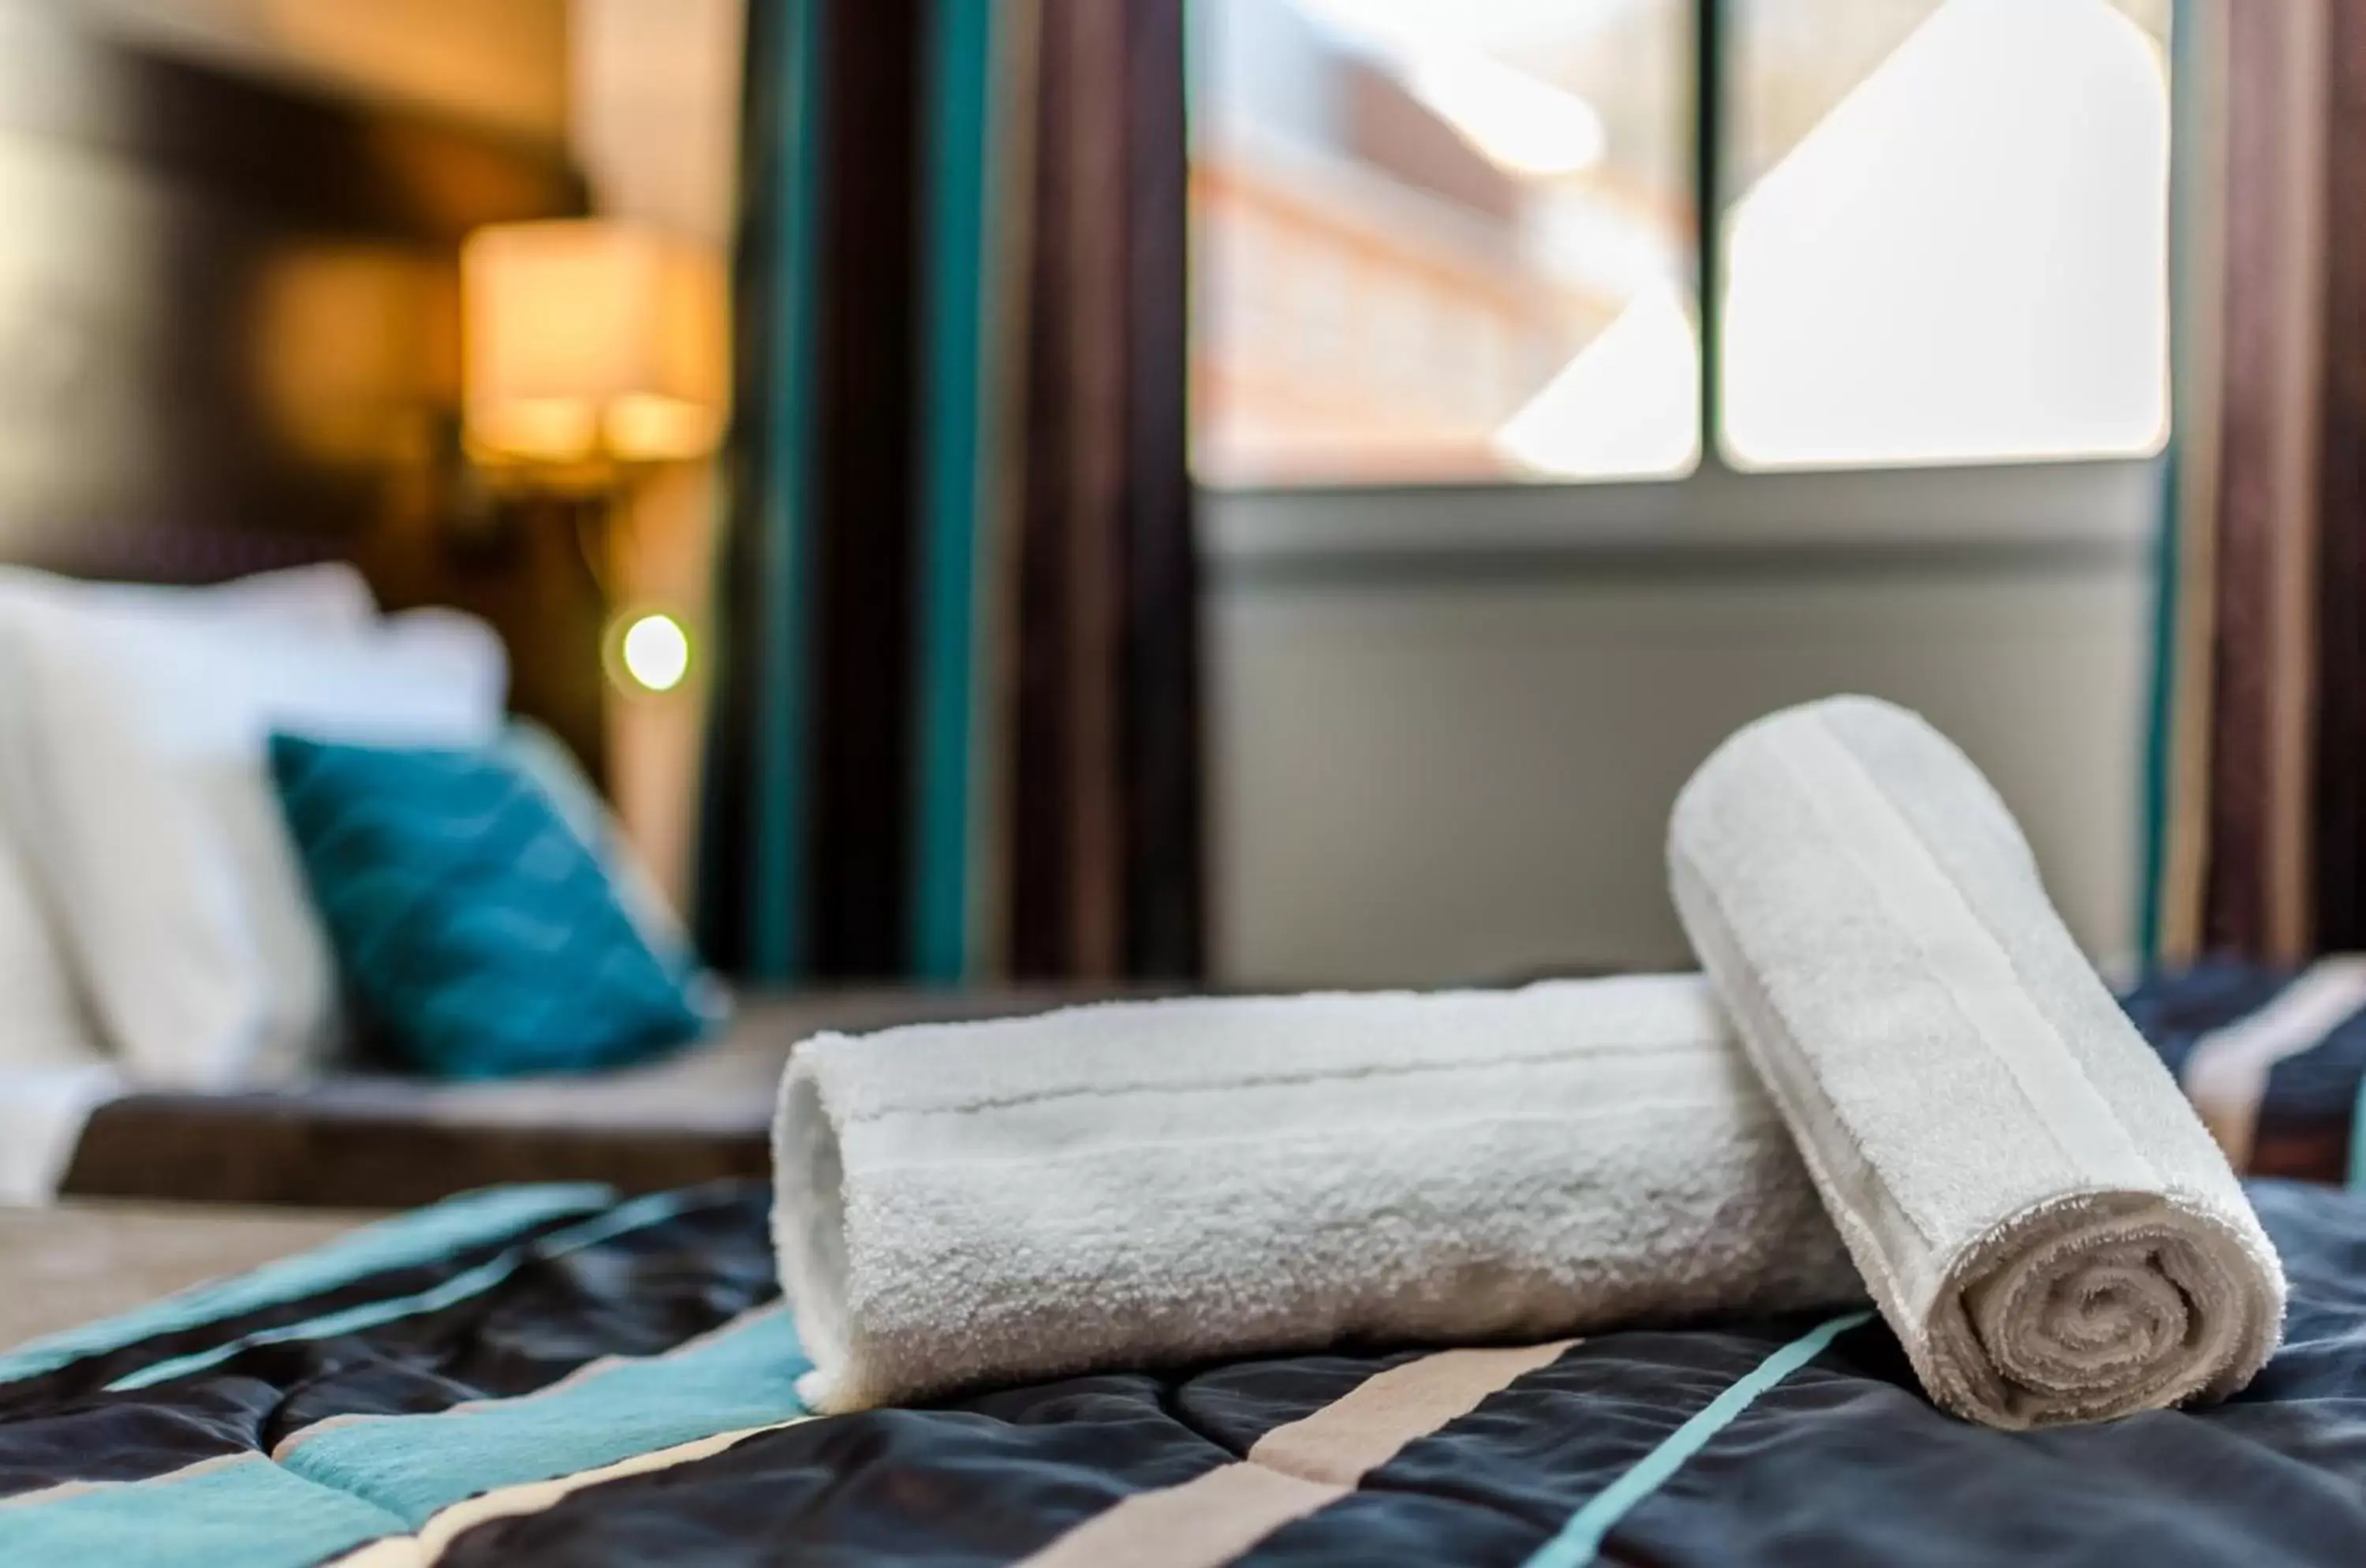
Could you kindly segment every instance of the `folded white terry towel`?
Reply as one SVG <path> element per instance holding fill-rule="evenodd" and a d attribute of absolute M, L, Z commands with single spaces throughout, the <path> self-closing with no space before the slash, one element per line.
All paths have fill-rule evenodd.
<path fill-rule="evenodd" d="M 1350 1337 L 1397 1343 L 1543 1339 L 1613 1323 L 1862 1300 L 1862 1289 L 1780 1125 L 1699 977 L 1668 976 L 1545 984 L 1508 992 L 1108 1003 L 1025 1019 L 812 1038 L 791 1057 L 776 1127 L 774 1235 L 784 1287 L 815 1370 L 800 1388 L 810 1405 L 832 1413 L 927 1397 L 969 1384 L 1324 1346 Z"/>
<path fill-rule="evenodd" d="M 1954 1412 L 2006 1428 L 2101 1418 L 2231 1393 L 2247 1383 L 2277 1345 L 2285 1293 L 2280 1263 L 2216 1145 L 2075 945 L 2045 896 L 2030 850 L 2001 801 L 1965 756 L 1914 714 L 1868 698 L 1836 698 L 1773 715 L 1728 739 L 1686 785 L 1673 811 L 1668 851 L 1678 911 L 1876 1300 L 1933 1399 Z"/>

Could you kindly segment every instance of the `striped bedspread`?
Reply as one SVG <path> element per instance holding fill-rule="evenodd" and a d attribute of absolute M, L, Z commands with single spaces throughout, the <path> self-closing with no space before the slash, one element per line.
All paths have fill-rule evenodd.
<path fill-rule="evenodd" d="M 254 1272 L 0 1357 L 0 1563 L 413 1565 L 853 1563 L 1143 1565 L 1401 1563 L 1574 1568 L 1581 1564 L 2346 1563 L 2366 1561 L 2366 1196 L 2269 1180 L 2255 1191 L 2294 1286 L 2287 1347 L 2250 1392 L 2223 1407 L 2032 1435 L 2002 1435 L 1943 1416 L 1917 1392 L 1895 1340 L 1862 1312 L 1621 1332 L 1574 1343 L 1434 1350 L 1366 1349 L 996 1390 L 937 1407 L 809 1419 L 793 1394 L 803 1359 L 772 1286 L 761 1188 L 738 1182 L 625 1201 L 592 1187 L 505 1188 L 443 1202 Z"/>
<path fill-rule="evenodd" d="M 2366 1186 L 2366 1151 L 2352 1137 L 2366 1075 L 2366 954 L 2326 957 L 2297 972 L 2215 961 L 2148 977 L 2123 995 L 2123 1004 L 2161 1055 L 2240 1171 Z"/>

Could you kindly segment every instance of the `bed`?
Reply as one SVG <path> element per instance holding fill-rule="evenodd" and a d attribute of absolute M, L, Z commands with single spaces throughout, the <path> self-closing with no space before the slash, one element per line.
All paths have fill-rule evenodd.
<path fill-rule="evenodd" d="M 120 31 L 100 7 L 0 8 L 0 207 L 42 214 L 0 239 L 0 333 L 21 351 L 0 356 L 0 398 L 15 413 L 0 459 L 0 567 L 183 589 L 329 561 L 353 566 L 381 609 L 453 604 L 490 622 L 507 647 L 509 708 L 547 729 L 595 782 L 604 759 L 606 604 L 582 558 L 576 512 L 557 502 L 490 505 L 461 458 L 456 366 L 453 340 L 459 243 L 479 224 L 580 214 L 587 191 L 565 145 L 171 48 L 166 33 Z M 265 1075 L 219 1075 L 193 1092 L 132 1069 L 97 1089 L 24 1050 L 0 1062 L 0 1193 L 345 1207 L 396 1208 L 501 1181 L 587 1179 L 636 1193 L 761 1170 L 772 1088 L 790 1043 L 811 1030 L 1041 1007 L 1048 997 L 839 994 L 744 1000 L 722 1034 L 651 1066 L 603 1077 L 461 1085 L 352 1065 L 289 1088 Z M 11 1161 L 7 1145 L 38 1143 L 41 1157 Z"/>
<path fill-rule="evenodd" d="M 172 29 L 123 29 L 107 7 L 0 6 L 0 207 L 40 220 L 8 226 L 0 254 L 0 396 L 13 414 L 0 457 L 0 568 L 186 589 L 280 569 L 344 562 L 384 610 L 449 604 L 483 618 L 506 643 L 510 708 L 540 723 L 596 780 L 604 758 L 602 638 L 609 610 L 581 556 L 573 511 L 554 503 L 490 504 L 461 457 L 456 328 L 459 245 L 480 224 L 580 214 L 587 189 L 563 142 L 298 75 L 242 68 L 235 56 L 175 43 Z M 675 1070 L 553 1107 L 534 1085 L 475 1097 L 366 1072 L 276 1094 L 94 1090 L 0 1027 L 0 1191 L 25 1196 L 57 1180 L 81 1194 L 394 1206 L 496 1180 L 581 1173 L 647 1190 L 751 1168 L 764 1092 L 747 1092 L 734 1064 L 780 1051 L 757 1006 L 741 1032 Z M 623 1103 L 655 1088 L 680 1122 Z M 9 1159 L 6 1145 L 39 1142 L 40 1157 Z M 108 1097 L 74 1134 L 85 1100 Z M 135 1087 L 163 1081 L 126 1066 Z"/>
<path fill-rule="evenodd" d="M 98 1104 L 83 1126 L 61 1182 L 62 1196 L 377 1209 L 402 1207 L 501 1182 L 598 1180 L 632 1195 L 724 1178 L 761 1176 L 769 1168 L 767 1132 L 781 1066 L 795 1040 L 821 1030 L 862 1031 L 905 1022 L 1026 1013 L 1089 998 L 1087 992 L 1019 989 L 996 991 L 837 990 L 748 998 L 720 1037 L 645 1067 L 595 1075 L 466 1085 L 387 1072 L 337 1073 L 299 1089 L 235 1094 L 133 1092 Z M 2155 975 L 2123 992 L 2124 1004 L 2248 1172 L 2337 1183 L 2350 1179 L 2351 1126 L 2366 1070 L 2366 964 L 2337 958 L 2302 971 L 2216 962 Z"/>
<path fill-rule="evenodd" d="M 770 1168 L 768 1132 L 782 1066 L 795 1041 L 824 1029 L 857 1031 L 907 1022 L 1040 1011 L 1076 996 L 1012 988 L 991 992 L 844 990 L 752 998 L 741 1003 L 719 1036 L 647 1066 L 595 1074 L 464 1084 L 388 1071 L 344 1071 L 293 1089 L 251 1093 L 131 1092 L 98 1104 L 83 1125 L 59 1189 L 64 1197 L 383 1209 L 418 1204 L 477 1188 L 518 1181 L 592 1180 L 633 1195 L 722 1178 L 762 1176 Z"/>
<path fill-rule="evenodd" d="M 2225 1405 L 2033 1435 L 2001 1435 L 1941 1416 L 1921 1395 L 1886 1326 L 1859 1311 L 1629 1330 L 1566 1345 L 1414 1352 L 1382 1347 L 983 1390 L 931 1407 L 809 1419 L 796 1399 L 797 1341 L 773 1286 L 762 1184 L 733 1181 L 626 1200 L 586 1186 L 514 1188 L 411 1213 L 221 1284 L 17 1349 L 0 1362 L 0 1560 L 254 1564 L 997 1563 L 1174 1565 L 1370 1562 L 1494 1564 L 2351 1563 L 2366 1550 L 2366 1200 L 2323 1187 L 2264 1179 L 2252 1193 L 2292 1276 L 2285 1348 L 2251 1389 Z"/>
<path fill-rule="evenodd" d="M 596 773 L 602 749 L 601 605 L 562 519 L 515 519 L 498 528 L 466 507 L 452 436 L 456 389 L 402 356 L 328 362 L 299 351 L 321 321 L 371 321 L 380 329 L 355 340 L 410 342 L 448 304 L 457 243 L 475 223 L 579 211 L 584 194 L 563 150 L 152 53 L 55 7 L 8 18 L 0 105 L 0 199 L 26 208 L 79 191 L 0 246 L 0 326 L 58 351 L 0 356 L 0 394 L 24 415 L 0 471 L 0 563 L 185 585 L 323 558 L 354 561 L 387 606 L 449 600 L 481 614 L 508 635 L 517 708 L 548 724 Z M 380 1072 L 339 1072 L 300 1088 L 245 1092 L 124 1091 L 96 1104 L 54 1164 L 67 1196 L 388 1208 L 517 1180 L 593 1179 L 631 1194 L 762 1172 L 772 1086 L 789 1044 L 812 1030 L 1030 1010 L 1076 996 L 841 995 L 749 999 L 723 1037 L 650 1066 L 599 1077 L 463 1086 Z M 2245 1020 L 2284 1015 L 2293 976 L 2208 965 L 2139 987 L 2129 1001 L 2172 1066 L 2203 1084 L 2258 1172 L 2339 1179 L 2348 1170 L 2353 1103 L 2366 1064 L 2365 992 L 2294 1034 L 2287 1023 L 2244 1045 Z M 81 367 L 71 388 L 39 380 L 62 358 Z M 208 255 L 206 266 L 153 265 L 158 252 Z"/>

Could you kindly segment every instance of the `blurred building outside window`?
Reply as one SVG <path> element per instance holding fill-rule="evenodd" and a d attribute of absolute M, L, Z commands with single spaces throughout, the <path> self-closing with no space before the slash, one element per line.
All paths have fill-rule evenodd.
<path fill-rule="evenodd" d="M 1193 460 L 1201 481 L 1226 489 L 1630 479 L 1682 476 L 1699 462 L 1701 384 L 1693 190 L 1697 107 L 1692 0 L 1193 0 Z M 1736 468 L 1861 467 L 2144 455 L 2166 436 L 2169 0 L 1724 0 L 1718 456 Z"/>

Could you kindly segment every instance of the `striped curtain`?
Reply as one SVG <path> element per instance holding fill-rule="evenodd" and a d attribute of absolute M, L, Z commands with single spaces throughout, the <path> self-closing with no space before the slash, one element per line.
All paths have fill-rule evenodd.
<path fill-rule="evenodd" d="M 1183 0 L 754 0 L 749 8 L 738 298 L 739 395 L 701 893 L 703 936 L 720 962 L 759 983 L 855 977 L 928 980 L 1189 978 L 1200 962 L 1197 602 L 1185 449 Z"/>
<path fill-rule="evenodd" d="M 1015 690 L 1008 713 L 1011 786 L 1006 961 L 1021 976 L 1189 978 L 1200 968 L 1200 833 L 1194 569 L 1185 446 L 1186 171 L 1182 0 L 1042 0 L 1036 35 L 1027 315 L 1033 325 L 1024 374 Z"/>
<path fill-rule="evenodd" d="M 2315 951 L 2366 946 L 2366 0 L 2209 0 L 2180 8 L 2180 69 L 2188 86 L 2181 126 L 2179 404 L 2155 850 L 2154 949 L 2172 961 L 2210 950 L 2290 960 Z"/>

